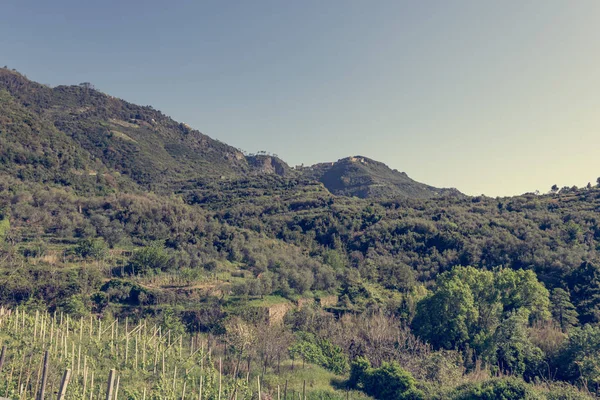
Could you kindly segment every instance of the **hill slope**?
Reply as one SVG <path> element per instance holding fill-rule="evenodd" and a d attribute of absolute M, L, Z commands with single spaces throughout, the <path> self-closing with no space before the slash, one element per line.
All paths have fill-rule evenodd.
<path fill-rule="evenodd" d="M 138 106 L 99 92 L 88 85 L 48 87 L 31 81 L 16 72 L 6 69 L 0 69 L 0 139 L 3 150 L 3 164 L 8 172 L 18 174 L 28 170 L 41 180 L 51 179 L 55 171 L 60 170 L 62 175 L 96 175 L 100 173 L 123 174 L 136 183 L 144 186 L 197 178 L 217 178 L 242 175 L 252 170 L 243 153 L 237 149 L 213 139 L 186 125 L 175 121 L 151 107 Z"/>

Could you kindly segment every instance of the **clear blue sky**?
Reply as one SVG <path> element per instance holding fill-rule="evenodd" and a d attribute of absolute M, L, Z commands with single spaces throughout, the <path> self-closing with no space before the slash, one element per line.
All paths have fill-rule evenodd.
<path fill-rule="evenodd" d="M 506 195 L 538 190 L 547 191 L 552 184 L 582 186 L 600 174 L 600 0 L 431 1 L 367 0 L 237 1 L 158 1 L 4 0 L 0 12 L 0 62 L 18 70 L 34 80 L 51 85 L 91 82 L 100 90 L 135 103 L 151 105 L 217 139 L 249 151 L 266 150 L 277 154 L 292 165 L 329 161 L 358 154 L 380 160 L 422 182 L 445 187 L 452 186 L 470 194 Z"/>

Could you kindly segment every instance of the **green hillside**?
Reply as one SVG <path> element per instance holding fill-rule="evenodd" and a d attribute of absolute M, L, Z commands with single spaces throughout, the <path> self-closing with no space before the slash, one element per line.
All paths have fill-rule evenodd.
<path fill-rule="evenodd" d="M 591 185 L 505 198 L 468 197 L 453 189 L 437 189 L 414 181 L 376 161 L 359 156 L 305 168 L 290 168 L 283 160 L 267 154 L 249 155 L 211 138 L 148 107 L 137 106 L 96 91 L 88 84 L 50 88 L 31 81 L 13 70 L 0 69 L 0 305 L 14 313 L 0 319 L 0 342 L 10 350 L 0 381 L 0 395 L 31 399 L 43 349 L 59 342 L 38 338 L 38 328 L 56 314 L 107 326 L 117 320 L 177 333 L 193 353 L 192 339 L 203 341 L 216 351 L 209 372 L 214 377 L 218 355 L 225 361 L 226 396 L 235 396 L 232 387 L 245 384 L 241 398 L 258 398 L 248 379 L 263 378 L 265 396 L 275 397 L 287 381 L 296 398 L 306 380 L 310 399 L 376 398 L 381 399 L 582 399 L 597 395 L 600 381 L 600 188 Z M 177 354 L 167 354 L 176 389 L 167 390 L 168 378 L 156 374 L 147 361 L 142 368 L 121 360 L 103 332 L 97 341 L 79 339 L 66 345 L 87 347 L 104 377 L 112 365 L 132 390 L 128 398 L 138 398 L 143 389 L 156 398 L 180 398 L 184 383 L 190 386 L 186 398 L 197 398 L 199 374 L 180 374 L 187 361 Z M 61 371 L 70 364 L 64 351 L 52 354 Z M 147 330 L 139 340 L 146 346 L 156 345 Z M 19 330 L 15 310 L 27 316 Z"/>

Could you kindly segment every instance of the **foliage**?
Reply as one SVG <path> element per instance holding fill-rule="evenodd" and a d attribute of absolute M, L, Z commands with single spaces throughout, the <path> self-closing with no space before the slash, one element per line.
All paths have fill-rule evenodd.
<path fill-rule="evenodd" d="M 226 344 L 223 354 L 236 360 L 226 367 L 239 372 L 242 362 L 260 363 L 264 375 L 287 364 L 290 354 L 341 374 L 348 373 L 348 360 L 367 355 L 386 380 L 398 372 L 391 363 L 396 362 L 418 380 L 416 385 L 430 397 L 440 397 L 460 382 L 494 372 L 521 375 L 529 381 L 560 379 L 596 390 L 598 364 L 595 328 L 600 320 L 600 247 L 599 188 L 553 188 L 551 193 L 498 198 L 463 196 L 453 190 L 436 189 L 416 182 L 378 162 L 361 157 L 345 158 L 335 163 L 292 169 L 274 155 L 246 155 L 150 108 L 138 106 L 101 93 L 88 84 L 50 88 L 31 81 L 14 71 L 0 69 L 0 282 L 0 305 L 84 316 L 104 315 L 108 320 L 150 318 L 173 333 L 210 333 L 211 339 Z M 235 326 L 249 334 L 241 352 Z M 472 384 L 480 390 L 505 383 Z M 166 390 L 168 382 L 156 379 L 154 384 Z M 132 396 L 140 396 L 139 388 L 128 389 Z"/>
<path fill-rule="evenodd" d="M 372 368 L 367 360 L 363 358 L 358 358 L 352 363 L 349 383 L 350 387 L 356 388 L 360 388 L 367 394 L 382 400 L 413 399 L 424 399 L 423 393 L 416 388 L 416 381 L 411 374 L 404 370 L 396 362 L 388 363 L 384 362 L 379 368 Z"/>
<path fill-rule="evenodd" d="M 560 378 L 572 381 L 581 381 L 593 387 L 600 383 L 600 327 L 590 325 L 586 325 L 581 328 L 574 328 L 571 332 L 561 352 L 557 358 L 555 367 Z"/>
<path fill-rule="evenodd" d="M 578 324 L 578 314 L 574 306 L 571 302 L 569 292 L 561 288 L 556 288 L 552 290 L 551 302 L 550 300 L 552 314 L 554 318 L 559 324 L 564 333 L 566 332 Z"/>
<path fill-rule="evenodd" d="M 466 350 L 472 348 L 488 360 L 495 363 L 499 362 L 513 373 L 521 374 L 526 370 L 521 361 L 517 361 L 514 357 L 528 359 L 530 363 L 539 362 L 542 355 L 528 343 L 526 330 L 531 314 L 535 315 L 536 320 L 548 318 L 548 292 L 531 271 L 516 271 L 504 269 L 493 271 L 484 271 L 469 267 L 457 267 L 439 276 L 434 292 L 419 303 L 415 317 L 412 323 L 416 333 L 437 348 Z M 509 349 L 503 346 L 514 346 Z"/>
<path fill-rule="evenodd" d="M 6 239 L 10 230 L 10 222 L 8 218 L 9 217 L 4 216 L 0 213 L 0 224 L 0 242 Z"/>
<path fill-rule="evenodd" d="M 89 258 L 99 260 L 105 257 L 108 253 L 108 249 L 103 239 L 83 239 L 78 242 L 74 250 L 76 254 L 83 258 Z"/>
<path fill-rule="evenodd" d="M 542 400 L 543 398 L 539 393 L 529 386 L 523 381 L 516 378 L 505 378 L 501 379 L 493 379 L 473 384 L 468 384 L 457 389 L 450 397 L 454 400 L 513 400 L 517 399 L 526 400 Z"/>
<path fill-rule="evenodd" d="M 494 334 L 493 341 L 496 348 L 496 353 L 493 359 L 502 371 L 513 375 L 520 376 L 524 375 L 528 377 L 539 376 L 541 364 L 543 360 L 544 355 L 542 351 L 530 341 L 529 333 L 527 329 L 528 319 L 528 311 L 522 309 L 518 311 L 512 311 L 510 315 L 502 322 Z"/>
<path fill-rule="evenodd" d="M 169 257 L 165 250 L 164 246 L 157 242 L 136 251 L 129 261 L 129 267 L 132 274 L 140 274 L 144 275 L 153 272 L 165 270 L 169 267 Z"/>
<path fill-rule="evenodd" d="M 300 357 L 305 362 L 320 365 L 337 374 L 344 374 L 348 369 L 348 362 L 347 357 L 341 348 L 333 344 L 328 340 L 324 338 L 316 338 L 315 335 L 307 332 L 297 332 L 298 340 L 290 347 L 289 352 L 292 358 Z"/>

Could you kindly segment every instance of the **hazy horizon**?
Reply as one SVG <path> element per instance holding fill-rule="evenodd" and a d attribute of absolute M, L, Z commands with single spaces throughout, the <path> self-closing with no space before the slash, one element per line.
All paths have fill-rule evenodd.
<path fill-rule="evenodd" d="M 16 69 L 33 80 L 53 86 L 91 81 L 99 90 L 133 103 L 150 105 L 218 140 L 250 152 L 262 150 L 277 154 L 291 166 L 332 161 L 357 154 L 378 160 L 420 182 L 439 187 L 455 187 L 466 194 L 496 196 L 548 191 L 551 186 L 583 186 L 600 176 L 600 161 L 594 151 L 600 147 L 600 119 L 595 115 L 600 106 L 600 28 L 597 23 L 600 3 L 591 0 L 572 3 L 549 1 L 482 3 L 473 1 L 379 2 L 346 1 L 287 3 L 269 1 L 225 3 L 217 2 L 119 2 L 112 0 L 97 4 L 61 0 L 53 2 L 8 0 L 0 17 L 0 64 Z"/>

